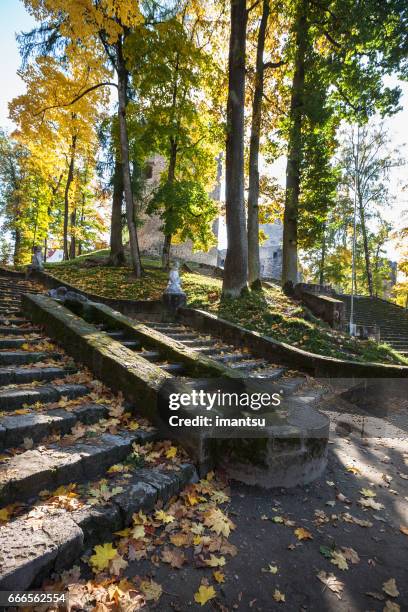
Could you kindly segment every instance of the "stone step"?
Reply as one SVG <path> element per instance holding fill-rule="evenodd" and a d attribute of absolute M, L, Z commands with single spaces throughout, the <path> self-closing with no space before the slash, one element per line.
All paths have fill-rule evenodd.
<path fill-rule="evenodd" d="M 117 331 L 118 330 L 109 331 L 105 330 L 108 335 L 112 338 L 119 340 L 124 338 L 125 336 L 125 331 L 121 330 Z"/>
<path fill-rule="evenodd" d="M 281 367 L 271 367 L 269 363 L 263 368 L 259 369 L 256 373 L 257 378 L 265 379 L 273 381 L 281 379 L 287 371 L 287 368 Z"/>
<path fill-rule="evenodd" d="M 174 375 L 180 375 L 185 372 L 185 368 L 183 364 L 179 363 L 159 364 L 161 363 L 157 364 L 159 368 L 165 371 Z"/>
<path fill-rule="evenodd" d="M 229 367 L 235 370 L 247 370 L 249 371 L 261 368 L 261 367 L 266 366 L 268 362 L 262 359 L 256 359 L 250 360 L 247 356 L 247 361 L 240 361 L 231 363 Z"/>
<path fill-rule="evenodd" d="M 98 404 L 83 404 L 70 413 L 63 409 L 57 409 L 41 412 L 34 412 L 22 415 L 3 416 L 0 421 L 0 449 L 2 450 L 22 445 L 25 439 L 31 439 L 35 444 L 53 433 L 57 433 L 61 435 L 68 434 L 78 421 L 87 425 L 95 423 L 101 419 L 106 417 L 108 413 L 109 408 Z"/>
<path fill-rule="evenodd" d="M 134 340 L 123 340 L 125 341 L 119 340 L 123 346 L 124 346 L 132 350 L 140 349 L 141 346 L 139 342 Z"/>
<path fill-rule="evenodd" d="M 202 339 L 196 338 L 198 339 L 190 340 L 183 340 L 182 343 L 183 344 L 188 347 L 195 348 L 201 348 L 199 347 L 206 348 L 210 348 L 214 345 L 209 345 L 209 343 L 208 339 Z"/>
<path fill-rule="evenodd" d="M 50 359 L 57 360 L 61 359 L 61 353 L 55 352 L 47 352 L 15 351 L 11 351 L 7 352 L 0 352 L 0 366 L 15 365 L 25 365 L 27 364 L 45 361 Z"/>
<path fill-rule="evenodd" d="M 151 350 L 153 351 L 142 351 L 139 353 L 141 357 L 151 362 L 155 362 L 159 361 L 163 358 L 162 357 L 159 351 L 155 351 Z"/>
<path fill-rule="evenodd" d="M 20 336 L 24 334 L 40 333 L 41 331 L 39 327 L 35 327 L 33 326 L 29 327 L 9 326 L 0 326 L 0 336 L 13 336 L 15 335 Z"/>
<path fill-rule="evenodd" d="M 2 317 L 0 315 L 0 325 L 8 324 L 9 323 L 13 325 L 21 325 L 28 324 L 32 325 L 28 319 L 21 317 L 12 318 Z"/>
<path fill-rule="evenodd" d="M 199 339 L 196 334 L 184 332 L 185 333 L 183 333 L 170 332 L 166 334 L 173 339 L 178 341 L 195 340 Z"/>
<path fill-rule="evenodd" d="M 187 331 L 187 328 L 183 326 L 177 324 L 163 323 L 158 323 L 150 322 L 149 321 L 148 326 L 153 328 L 162 333 L 172 332 L 179 333 L 183 333 Z"/>
<path fill-rule="evenodd" d="M 248 354 L 240 353 L 233 353 L 227 354 L 229 353 L 220 355 L 213 356 L 215 360 L 223 363 L 228 364 L 243 360 L 247 360 L 249 358 Z"/>
<path fill-rule="evenodd" d="M 0 411 L 12 411 L 19 408 L 22 408 L 24 404 L 31 405 L 37 402 L 46 403 L 59 401 L 64 395 L 69 399 L 74 399 L 89 394 L 89 389 L 85 385 L 67 384 L 61 385 L 45 385 L 34 387 L 20 387 L 2 390 L 0 392 Z"/>
<path fill-rule="evenodd" d="M 28 384 L 35 381 L 49 381 L 60 378 L 63 378 L 68 375 L 74 373 L 74 370 L 56 366 L 49 366 L 22 368 L 17 368 L 13 366 L 10 366 L 5 368 L 0 368 L 0 385 L 23 384 Z"/>
<path fill-rule="evenodd" d="M 90 546 L 111 540 L 112 532 L 128 527 L 131 523 L 133 514 L 141 511 L 151 512 L 159 499 L 164 506 L 172 496 L 176 495 L 190 482 L 196 482 L 197 476 L 193 465 L 181 464 L 179 472 L 171 472 L 155 468 L 149 469 L 136 469 L 124 487 L 124 491 L 113 498 L 105 505 L 98 506 L 86 505 L 72 513 L 62 508 L 56 510 L 56 514 L 51 515 L 47 513 L 41 518 L 28 516 L 28 512 L 4 525 L 0 531 L 0 590 L 26 590 L 33 585 L 40 585 L 44 577 L 72 566 Z"/>
<path fill-rule="evenodd" d="M 229 352 L 236 350 L 236 347 L 229 345 L 222 347 L 216 347 L 213 345 L 209 345 L 208 347 L 206 346 L 203 347 L 198 349 L 198 352 L 202 353 L 209 356 L 218 355 L 223 355 Z"/>
<path fill-rule="evenodd" d="M 0 337 L 0 350 L 5 349 L 21 348 L 24 344 L 35 345 L 39 344 L 40 342 L 44 341 L 44 338 L 31 338 L 29 339 L 21 337 L 15 338 L 9 338 L 5 339 Z"/>
<path fill-rule="evenodd" d="M 102 474 L 112 465 L 125 459 L 130 452 L 134 442 L 142 443 L 154 439 L 154 432 L 137 431 L 135 432 L 124 432 L 116 435 L 105 433 L 87 442 L 79 442 L 68 447 L 64 447 L 54 444 L 44 449 L 33 449 L 14 456 L 0 468 L 0 505 L 6 505 L 19 501 L 26 501 L 34 497 L 43 489 L 53 490 L 59 486 L 73 482 L 79 483 L 97 478 Z"/>

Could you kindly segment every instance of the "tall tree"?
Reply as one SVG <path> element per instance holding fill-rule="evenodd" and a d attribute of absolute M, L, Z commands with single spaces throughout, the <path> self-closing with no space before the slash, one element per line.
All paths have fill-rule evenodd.
<path fill-rule="evenodd" d="M 339 165 L 342 172 L 343 185 L 352 202 L 356 197 L 358 221 L 364 255 L 367 289 L 370 296 L 374 296 L 373 261 L 373 254 L 370 247 L 370 233 L 368 225 L 371 219 L 375 217 L 380 218 L 385 207 L 390 204 L 391 198 L 389 186 L 390 170 L 402 163 L 395 151 L 390 151 L 389 140 L 383 124 L 373 126 L 367 124 L 356 128 L 351 127 L 344 132 L 339 158 Z"/>
<path fill-rule="evenodd" d="M 245 205 L 244 198 L 244 122 L 245 88 L 246 32 L 248 14 L 246 6 L 246 0 L 231 0 L 230 34 L 228 72 L 227 132 L 226 149 L 226 214 L 227 246 L 222 292 L 224 296 L 237 297 L 247 288 L 248 249 L 246 231 Z"/>
<path fill-rule="evenodd" d="M 378 110 L 384 115 L 395 110 L 399 94 L 398 88 L 390 89 L 383 86 L 383 75 L 395 70 L 406 71 L 406 64 L 404 24 L 407 17 L 407 10 L 399 0 L 392 0 L 385 4 L 377 0 L 369 0 L 362 5 L 346 0 L 296 0 L 287 7 L 293 14 L 293 27 L 287 43 L 287 54 L 292 66 L 292 82 L 290 90 L 290 115 L 286 131 L 288 156 L 287 165 L 283 247 L 283 283 L 297 283 L 299 206 L 302 184 L 301 169 L 305 134 L 308 128 L 313 128 L 315 121 L 304 121 L 316 115 L 316 102 L 320 97 L 320 107 L 330 111 L 326 117 L 335 114 L 339 117 L 363 119 Z M 387 31 L 386 42 L 383 37 L 383 31 Z M 323 117 L 319 121 L 323 126 Z"/>
<path fill-rule="evenodd" d="M 294 63 L 290 107 L 287 163 L 286 174 L 286 189 L 284 219 L 283 240 L 282 281 L 283 285 L 289 282 L 296 284 L 298 271 L 298 209 L 300 190 L 300 168 L 302 160 L 302 121 L 304 113 L 303 107 L 304 101 L 305 66 L 307 49 L 309 42 L 309 0 L 298 0 L 294 23 L 295 43 Z"/>
<path fill-rule="evenodd" d="M 176 218 L 180 222 L 188 219 L 189 215 L 180 215 L 176 205 L 180 201 L 176 193 L 182 191 L 185 196 L 187 187 L 191 185 L 192 191 L 185 204 L 187 213 L 189 200 L 197 202 L 197 197 L 205 188 L 212 189 L 216 162 L 215 158 L 220 146 L 220 132 L 213 120 L 211 105 L 211 90 L 214 85 L 214 75 L 217 69 L 208 53 L 203 50 L 197 40 L 198 20 L 187 3 L 181 15 L 149 28 L 141 27 L 129 37 L 127 48 L 128 60 L 134 85 L 138 92 L 138 98 L 132 105 L 132 109 L 139 118 L 139 138 L 154 153 L 163 155 L 168 165 L 161 179 L 160 192 L 148 210 L 152 213 L 160 203 L 163 221 L 164 241 L 162 256 L 163 267 L 168 269 L 170 261 L 170 250 L 176 227 L 183 234 L 186 228 L 175 224 Z M 200 218 L 204 224 L 209 224 L 208 211 L 214 207 L 205 196 L 202 200 L 203 209 Z"/>
<path fill-rule="evenodd" d="M 79 95 L 65 101 L 64 105 L 70 105 L 97 88 L 112 85 L 116 87 L 118 95 L 118 119 L 123 181 L 131 259 L 134 272 L 137 277 L 141 276 L 142 270 L 137 235 L 136 212 L 133 198 L 129 154 L 129 140 L 127 122 L 127 115 L 129 76 L 123 52 L 125 40 L 131 28 L 136 26 L 143 21 L 138 2 L 131 0 L 123 0 L 116 2 L 109 0 L 86 0 L 67 3 L 63 0 L 25 0 L 25 4 L 37 20 L 47 19 L 50 24 L 50 28 L 44 30 L 46 37 L 43 41 L 43 49 L 49 47 L 52 37 L 60 43 L 64 38 L 73 45 L 81 44 L 85 48 L 92 49 L 96 46 L 104 55 L 104 64 L 117 73 L 117 85 L 106 80 L 94 83 L 80 91 Z M 26 43 L 28 47 L 38 34 L 38 29 Z"/>

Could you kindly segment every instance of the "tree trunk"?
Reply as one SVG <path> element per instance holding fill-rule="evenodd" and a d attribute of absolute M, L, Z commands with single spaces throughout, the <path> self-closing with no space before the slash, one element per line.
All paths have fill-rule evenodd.
<path fill-rule="evenodd" d="M 110 244 L 110 253 L 108 261 L 108 265 L 113 266 L 122 266 L 125 262 L 122 234 L 122 211 L 123 189 L 123 173 L 122 164 L 117 153 L 115 164 L 113 179 L 113 191 L 112 204 L 111 221 Z"/>
<path fill-rule="evenodd" d="M 71 236 L 69 250 L 69 258 L 73 260 L 76 256 L 76 237 L 75 237 L 76 219 L 77 213 L 76 206 L 71 213 L 70 216 L 70 230 Z"/>
<path fill-rule="evenodd" d="M 292 85 L 290 111 L 290 125 L 288 145 L 288 153 L 286 173 L 286 187 L 284 216 L 283 239 L 282 282 L 283 288 L 290 283 L 296 285 L 298 278 L 298 213 L 300 186 L 300 168 L 302 157 L 302 125 L 305 70 L 305 59 L 307 47 L 308 29 L 307 10 L 308 0 L 300 0 L 295 24 L 296 38 L 296 46 L 294 70 Z"/>
<path fill-rule="evenodd" d="M 135 216 L 135 209 L 133 197 L 131 180 L 129 156 L 129 146 L 126 115 L 127 99 L 127 85 L 128 75 L 122 51 L 122 42 L 120 39 L 117 44 L 117 63 L 118 85 L 118 107 L 119 129 L 123 178 L 123 182 L 126 210 L 127 223 L 129 234 L 129 238 L 130 254 L 132 267 L 136 277 L 141 277 L 142 273 L 142 269 L 139 249 Z"/>
<path fill-rule="evenodd" d="M 72 135 L 71 151 L 71 155 L 68 172 L 67 179 L 65 187 L 64 196 L 64 214 L 63 237 L 63 259 L 68 261 L 69 257 L 68 236 L 69 210 L 69 192 L 71 184 L 73 179 L 74 171 L 77 135 Z"/>
<path fill-rule="evenodd" d="M 168 183 L 172 183 L 175 178 L 175 173 L 178 149 L 176 140 L 172 138 L 170 141 L 170 154 L 168 171 L 168 175 L 167 179 Z M 170 270 L 170 258 L 171 248 L 172 234 L 165 234 L 163 247 L 162 254 L 162 265 L 165 270 Z"/>
<path fill-rule="evenodd" d="M 252 289 L 261 289 L 260 270 L 259 235 L 259 156 L 263 90 L 264 86 L 264 62 L 263 57 L 264 53 L 266 30 L 270 11 L 269 0 L 263 0 L 263 11 L 258 33 L 256 65 L 255 84 L 253 99 L 252 118 L 249 157 L 249 181 L 248 204 L 248 277 L 249 283 Z"/>
<path fill-rule="evenodd" d="M 226 170 L 226 214 L 227 248 L 222 291 L 224 296 L 238 297 L 247 286 L 248 264 L 248 246 L 247 242 L 244 195 L 244 115 L 245 93 L 245 62 L 247 17 L 246 0 L 231 0 L 231 27 L 229 49 L 229 77 L 227 111 Z"/>
<path fill-rule="evenodd" d="M 374 293 L 373 288 L 373 278 L 372 274 L 370 257 L 366 224 L 365 219 L 364 207 L 361 199 L 359 196 L 358 200 L 359 204 L 359 211 L 360 219 L 363 241 L 365 264 L 367 280 L 367 285 L 370 297 L 373 297 Z"/>
<path fill-rule="evenodd" d="M 20 230 L 16 228 L 15 230 L 14 228 L 14 248 L 13 259 L 14 265 L 18 265 L 20 262 L 21 239 L 21 234 Z"/>
<path fill-rule="evenodd" d="M 323 230 L 322 241 L 321 254 L 319 268 L 319 284 L 322 285 L 324 284 L 325 261 L 326 255 L 326 225 L 327 224 L 323 223 Z"/>

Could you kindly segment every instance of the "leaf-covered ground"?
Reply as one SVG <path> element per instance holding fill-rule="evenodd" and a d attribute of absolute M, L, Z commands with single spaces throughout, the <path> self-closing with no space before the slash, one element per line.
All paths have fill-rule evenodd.
<path fill-rule="evenodd" d="M 270 336 L 275 339 L 318 354 L 346 359 L 392 363 L 408 364 L 408 359 L 397 353 L 388 346 L 369 341 L 356 341 L 313 320 L 306 320 L 304 311 L 298 303 L 286 297 L 278 287 L 267 287 L 262 293 L 252 292 L 238 300 L 221 300 L 221 281 L 198 273 L 182 272 L 183 287 L 187 295 L 189 305 L 207 310 L 247 328 Z M 167 282 L 167 274 L 160 269 L 158 262 L 152 259 L 144 260 L 145 276 L 141 279 L 136 279 L 128 267 L 115 268 L 92 264 L 85 256 L 76 260 L 47 266 L 49 272 L 58 278 L 79 288 L 104 297 L 131 299 L 160 299 Z M 94 263 L 106 252 L 91 256 Z"/>
<path fill-rule="evenodd" d="M 86 552 L 77 565 L 43 583 L 43 589 L 69 592 L 71 609 L 98 612 L 131 612 L 146 609 L 164 612 L 210 609 L 222 612 L 288 610 L 357 612 L 366 611 L 400 612 L 407 609 L 408 589 L 406 570 L 408 563 L 408 453 L 405 437 L 407 403 L 396 401 L 389 407 L 393 420 L 368 417 L 364 425 L 369 430 L 379 429 L 378 437 L 364 437 L 363 430 L 344 436 L 344 407 L 337 412 L 330 407 L 326 409 L 332 424 L 328 467 L 323 476 L 306 487 L 287 490 L 276 489 L 271 491 L 226 482 L 222 473 L 211 473 L 197 483 L 190 485 L 164 507 L 158 504 L 152 512 L 134 514 L 132 525 Z M 32 510 L 33 517 L 60 507 L 74 510 L 84 504 L 102 505 L 116 493 L 134 466 L 164 465 L 176 469 L 184 453 L 168 442 L 136 447 L 128 460 L 109 469 L 106 478 L 84 488 L 73 483 L 48 494 Z M 120 411 L 120 400 L 111 397 L 114 415 Z M 8 521 L 7 508 L 0 511 L 0 521 Z M 358 420 L 358 414 L 351 406 L 349 417 Z"/>

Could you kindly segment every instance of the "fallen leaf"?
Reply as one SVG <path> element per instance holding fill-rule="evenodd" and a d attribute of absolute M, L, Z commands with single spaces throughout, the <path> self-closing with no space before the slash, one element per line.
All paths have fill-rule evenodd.
<path fill-rule="evenodd" d="M 342 553 L 346 560 L 353 564 L 356 564 L 360 562 L 360 559 L 358 554 L 353 548 L 347 547 L 341 547 Z"/>
<path fill-rule="evenodd" d="M 114 559 L 117 554 L 117 549 L 114 548 L 111 543 L 107 543 L 102 545 L 98 545 L 94 547 L 94 555 L 90 556 L 89 562 L 92 567 L 93 571 L 101 571 L 107 568 L 111 560 Z"/>
<path fill-rule="evenodd" d="M 162 589 L 161 585 L 152 580 L 149 581 L 145 580 L 140 583 L 140 588 L 144 595 L 147 601 L 158 601 L 162 594 Z"/>
<path fill-rule="evenodd" d="M 336 595 L 338 599 L 341 599 L 341 595 L 344 588 L 344 584 L 336 578 L 336 577 L 333 573 L 328 574 L 322 570 L 317 574 L 317 578 L 328 588 Z"/>
<path fill-rule="evenodd" d="M 346 466 L 346 471 L 352 473 L 356 475 L 360 475 L 361 473 L 361 471 L 357 468 L 353 466 L 348 466 L 347 468 Z"/>
<path fill-rule="evenodd" d="M 294 531 L 294 532 L 298 540 L 311 539 L 313 539 L 313 537 L 311 533 L 309 531 L 302 527 L 298 528 Z"/>
<path fill-rule="evenodd" d="M 216 592 L 213 586 L 208 586 L 201 584 L 198 591 L 194 594 L 194 598 L 195 602 L 200 604 L 202 606 L 206 604 L 210 600 L 216 597 Z"/>
<path fill-rule="evenodd" d="M 277 589 L 276 588 L 273 594 L 273 599 L 277 602 L 285 602 L 285 595 L 282 593 Z"/>
<path fill-rule="evenodd" d="M 357 501 L 362 507 L 369 508 L 375 510 L 379 510 L 384 508 L 384 505 L 378 502 L 374 501 L 375 500 L 371 498 L 365 499 L 366 498 L 361 498 Z"/>
<path fill-rule="evenodd" d="M 122 570 L 123 570 L 128 566 L 128 562 L 122 557 L 118 555 L 113 559 L 111 561 L 109 566 L 110 572 L 110 573 L 114 575 L 119 576 Z"/>
<path fill-rule="evenodd" d="M 338 569 L 344 570 L 348 570 L 349 568 L 346 559 L 342 553 L 338 551 L 333 551 L 332 554 L 331 559 L 331 563 L 340 568 Z"/>
<path fill-rule="evenodd" d="M 383 583 L 383 585 L 382 590 L 388 595 L 392 597 L 398 597 L 399 593 L 398 589 L 397 588 L 396 582 L 394 578 L 390 578 L 389 580 Z"/>
<path fill-rule="evenodd" d="M 213 576 L 216 581 L 216 582 L 220 584 L 225 582 L 225 575 L 221 571 L 217 570 L 213 572 Z"/>
<path fill-rule="evenodd" d="M 211 554 L 209 559 L 206 559 L 205 562 L 209 567 L 220 567 L 225 565 L 225 557 L 221 556 L 222 557 L 216 557 L 215 555 Z"/>
<path fill-rule="evenodd" d="M 213 508 L 204 515 L 204 521 L 205 525 L 209 527 L 213 531 L 219 535 L 220 534 L 224 535 L 225 537 L 229 536 L 231 529 L 235 529 L 235 525 L 232 522 L 219 508 Z"/>
<path fill-rule="evenodd" d="M 278 571 L 278 567 L 270 564 L 269 563 L 268 568 L 262 568 L 262 572 L 270 573 L 272 574 L 276 574 Z"/>
<path fill-rule="evenodd" d="M 397 603 L 387 600 L 383 609 L 383 612 L 400 612 L 400 607 Z"/>
<path fill-rule="evenodd" d="M 160 521 L 166 524 L 171 523 L 175 521 L 175 517 L 171 515 L 166 513 L 162 510 L 159 510 L 155 512 L 155 519 Z"/>
<path fill-rule="evenodd" d="M 370 489 L 366 488 L 363 488 L 359 491 L 364 497 L 369 498 L 376 497 L 376 493 Z"/>
<path fill-rule="evenodd" d="M 185 556 L 183 552 L 175 548 L 172 549 L 167 547 L 163 549 L 161 557 L 162 561 L 171 565 L 171 567 L 179 569 L 184 564 L 186 560 Z"/>
<path fill-rule="evenodd" d="M 408 527 L 400 525 L 400 530 L 402 534 L 403 532 L 403 534 L 408 536 Z"/>
<path fill-rule="evenodd" d="M 177 453 L 177 447 L 173 446 L 171 446 L 166 452 L 166 458 L 169 459 L 176 457 Z"/>

